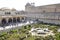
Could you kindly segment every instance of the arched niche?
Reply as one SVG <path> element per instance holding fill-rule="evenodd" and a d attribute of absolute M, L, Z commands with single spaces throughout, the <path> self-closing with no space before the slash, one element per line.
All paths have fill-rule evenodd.
<path fill-rule="evenodd" d="M 17 17 L 16 21 L 17 19 L 17 22 L 20 22 L 20 17 Z"/>
<path fill-rule="evenodd" d="M 13 23 L 16 23 L 16 18 L 13 18 Z"/>
<path fill-rule="evenodd" d="M 12 23 L 12 18 L 9 18 L 8 21 L 8 23 Z"/>
<path fill-rule="evenodd" d="M 4 17 L 1 21 L 2 24 L 6 24 L 7 22 L 5 18 Z"/>
<path fill-rule="evenodd" d="M 24 17 L 20 18 L 23 20 L 24 20 Z"/>

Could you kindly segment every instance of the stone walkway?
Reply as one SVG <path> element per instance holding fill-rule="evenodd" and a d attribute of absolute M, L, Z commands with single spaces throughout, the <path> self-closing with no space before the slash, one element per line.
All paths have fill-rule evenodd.
<path fill-rule="evenodd" d="M 17 23 L 13 25 L 11 23 L 9 26 L 5 26 L 5 28 L 1 27 L 0 26 L 0 31 L 3 30 L 11 29 L 14 28 L 24 26 L 30 24 L 34 23 L 32 22 L 34 21 L 28 21 L 24 23 Z"/>

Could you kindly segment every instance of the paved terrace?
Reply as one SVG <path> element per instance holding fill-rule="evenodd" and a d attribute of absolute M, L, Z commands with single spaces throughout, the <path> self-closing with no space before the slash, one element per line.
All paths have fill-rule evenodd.
<path fill-rule="evenodd" d="M 9 31 L 15 29 L 19 29 L 23 26 L 35 23 L 37 22 L 29 21 L 27 21 L 23 23 L 14 23 L 13 25 L 11 24 L 7 26 L 3 27 L 0 26 L 0 32 L 7 31 Z"/>

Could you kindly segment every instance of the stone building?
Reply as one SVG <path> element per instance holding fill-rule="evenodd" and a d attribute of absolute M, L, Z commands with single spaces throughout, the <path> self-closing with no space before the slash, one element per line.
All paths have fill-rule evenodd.
<path fill-rule="evenodd" d="M 32 4 L 28 3 L 25 5 L 25 11 L 30 12 L 38 12 L 42 13 L 53 12 L 60 12 L 60 4 L 54 4 L 41 6 L 34 6 L 34 4 L 30 3 Z"/>
<path fill-rule="evenodd" d="M 25 6 L 25 11 L 17 11 L 17 10 L 13 8 L 14 9 L 10 9 L 5 7 L 6 8 L 0 8 L 0 25 L 5 24 L 3 25 L 7 24 L 19 22 L 23 22 L 21 21 L 27 19 L 25 18 L 32 19 L 39 19 L 39 21 L 41 21 L 45 23 L 60 24 L 60 4 L 54 4 L 41 6 L 35 6 L 34 3 L 30 4 L 31 3 L 27 3 Z"/>
<path fill-rule="evenodd" d="M 29 17 L 33 18 L 37 18 L 41 21 L 45 22 L 46 23 L 59 24 L 60 24 L 60 4 L 54 4 L 41 6 L 35 6 L 34 3 L 30 4 L 31 3 L 27 3 L 25 6 L 25 11 L 26 13 L 25 14 Z"/>
<path fill-rule="evenodd" d="M 11 23 L 22 22 L 22 20 L 25 20 L 25 15 L 20 15 L 20 12 L 13 8 L 14 9 L 10 9 L 5 7 L 3 8 L 1 8 L 0 11 L 0 26 L 7 25 Z"/>

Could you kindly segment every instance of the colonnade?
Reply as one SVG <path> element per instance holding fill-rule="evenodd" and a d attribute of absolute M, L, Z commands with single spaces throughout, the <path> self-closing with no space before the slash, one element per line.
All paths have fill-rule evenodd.
<path fill-rule="evenodd" d="M 6 17 L 8 18 L 4 17 L 6 18 L 1 18 L 0 20 L 0 24 L 5 25 L 6 24 L 17 23 L 24 22 L 26 18 L 27 17 L 23 17 L 17 16 L 19 17 Z"/>

